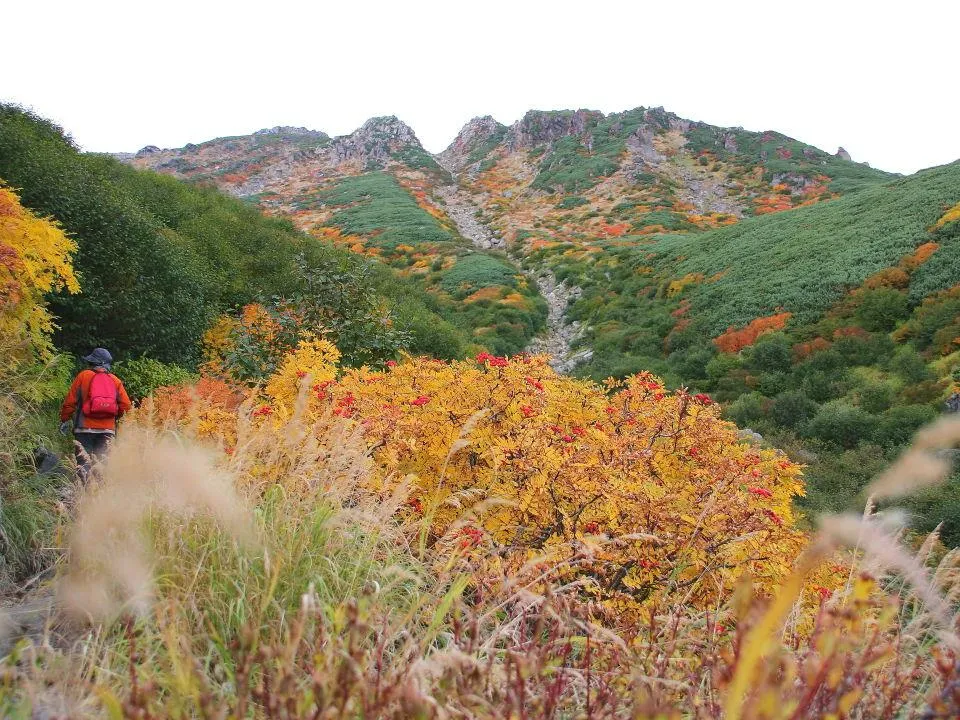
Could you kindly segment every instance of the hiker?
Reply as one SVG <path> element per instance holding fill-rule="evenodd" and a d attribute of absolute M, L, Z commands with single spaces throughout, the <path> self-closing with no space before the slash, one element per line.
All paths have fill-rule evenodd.
<path fill-rule="evenodd" d="M 60 410 L 60 432 L 65 435 L 69 432 L 72 419 L 79 478 L 86 483 L 94 462 L 102 458 L 116 432 L 118 419 L 131 408 L 131 403 L 121 380 L 110 372 L 112 356 L 105 348 L 96 348 L 82 359 L 91 366 L 79 373 L 74 380 Z"/>

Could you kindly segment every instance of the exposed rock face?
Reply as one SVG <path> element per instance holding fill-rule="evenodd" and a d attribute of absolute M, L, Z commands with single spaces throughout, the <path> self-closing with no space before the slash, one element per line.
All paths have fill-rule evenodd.
<path fill-rule="evenodd" d="M 470 155 L 492 137 L 504 131 L 505 127 L 490 116 L 472 118 L 462 129 L 452 143 L 442 152 L 437 157 L 439 164 L 452 173 L 460 172 L 468 165 Z"/>
<path fill-rule="evenodd" d="M 254 132 L 253 136 L 270 135 L 293 136 L 309 136 L 314 135 L 324 139 L 330 137 L 325 133 L 312 130 L 304 127 L 284 126 L 274 126 L 276 127 L 262 129 Z"/>
<path fill-rule="evenodd" d="M 738 147 L 735 134 L 731 132 L 726 132 L 721 137 L 723 148 L 729 152 L 738 152 Z"/>
<path fill-rule="evenodd" d="M 582 136 L 587 128 L 603 118 L 603 112 L 587 110 L 565 111 L 536 111 L 531 110 L 508 130 L 506 143 L 511 150 L 533 147 L 553 142 L 567 136 Z"/>
<path fill-rule="evenodd" d="M 835 155 L 840 159 L 848 161 L 853 161 L 850 155 L 843 147 L 839 147 Z"/>
<path fill-rule="evenodd" d="M 329 147 L 330 158 L 337 164 L 348 161 L 358 160 L 369 166 L 383 167 L 390 159 L 393 153 L 411 146 L 422 151 L 422 146 L 411 128 L 394 116 L 372 118 L 352 134 L 334 138 Z"/>
<path fill-rule="evenodd" d="M 585 334 L 586 328 L 578 321 L 567 324 L 565 314 L 569 303 L 580 297 L 582 290 L 578 287 L 567 287 L 565 282 L 558 283 L 554 275 L 546 270 L 536 277 L 537 286 L 548 305 L 547 330 L 544 335 L 533 339 L 526 350 L 535 354 L 546 354 L 550 356 L 549 364 L 556 372 L 569 373 L 580 363 L 590 359 L 593 353 L 592 349 L 583 349 L 573 352 L 572 345 Z"/>
<path fill-rule="evenodd" d="M 949 413 L 960 413 L 960 393 L 953 393 L 947 400 L 945 403 L 945 411 Z"/>
<path fill-rule="evenodd" d="M 160 152 L 160 148 L 156 146 L 152 145 L 148 145 L 139 150 L 133 157 L 139 158 L 146 157 Z"/>
<path fill-rule="evenodd" d="M 648 125 L 644 124 L 628 137 L 626 141 L 627 148 L 630 153 L 637 156 L 645 164 L 649 166 L 656 167 L 666 159 L 653 145 L 653 140 L 656 134 L 655 129 Z"/>

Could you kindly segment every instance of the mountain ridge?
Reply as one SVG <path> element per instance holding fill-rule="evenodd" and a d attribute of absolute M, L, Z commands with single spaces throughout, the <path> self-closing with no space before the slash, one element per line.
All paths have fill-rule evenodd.
<path fill-rule="evenodd" d="M 630 112 L 631 110 L 607 112 L 582 108 L 578 109 L 548 110 L 530 109 L 514 123 L 507 125 L 490 115 L 476 116 L 465 123 L 444 149 L 438 152 L 424 151 L 438 159 L 467 147 L 474 148 L 473 141 L 478 134 L 485 140 L 495 133 L 510 130 L 512 143 L 521 144 L 525 141 L 524 127 L 529 125 L 534 119 L 554 115 L 569 115 L 574 118 L 594 117 L 602 119 Z M 201 145 L 250 137 L 270 135 L 305 136 L 318 136 L 324 140 L 342 141 L 362 132 L 368 126 L 380 124 L 384 121 L 400 126 L 410 133 L 410 141 L 423 148 L 422 144 L 411 126 L 394 115 L 371 117 L 354 131 L 332 137 L 324 131 L 298 126 L 276 126 L 255 130 L 247 134 L 217 137 L 198 143 L 188 143 L 180 147 L 160 148 L 154 145 L 147 145 L 137 151 L 120 151 L 107 153 L 123 160 L 161 152 L 195 148 Z M 659 106 L 647 110 L 671 116 L 684 123 L 721 128 L 733 132 L 753 132 L 757 134 L 777 134 L 788 140 L 795 139 L 772 130 L 746 131 L 743 126 L 714 126 L 702 121 L 685 120 Z M 832 156 L 852 162 L 850 154 L 840 145 Z"/>

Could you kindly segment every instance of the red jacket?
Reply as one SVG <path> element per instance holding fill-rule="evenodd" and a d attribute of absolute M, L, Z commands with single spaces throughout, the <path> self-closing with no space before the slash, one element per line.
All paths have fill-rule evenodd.
<path fill-rule="evenodd" d="M 87 397 L 91 383 L 96 371 L 89 368 L 80 372 L 74 380 L 65 398 L 60 411 L 60 421 L 74 420 L 74 431 L 86 429 L 105 431 L 116 431 L 116 418 L 89 418 L 82 413 L 83 400 Z M 118 417 L 131 409 L 132 404 L 120 379 L 113 375 L 109 374 L 117 388 L 119 412 Z"/>

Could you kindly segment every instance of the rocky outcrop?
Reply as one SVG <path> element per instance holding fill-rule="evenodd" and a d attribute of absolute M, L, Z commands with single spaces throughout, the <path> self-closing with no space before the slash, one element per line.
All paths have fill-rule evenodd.
<path fill-rule="evenodd" d="M 284 126 L 274 126 L 276 127 L 262 129 L 254 132 L 254 136 L 274 135 L 277 136 L 315 136 L 319 139 L 327 139 L 330 137 L 325 133 L 309 129 L 304 127 Z"/>
<path fill-rule="evenodd" d="M 732 132 L 726 132 L 722 134 L 720 139 L 722 144 L 723 149 L 729 152 L 738 152 L 738 146 L 736 140 L 736 135 Z"/>
<path fill-rule="evenodd" d="M 585 348 L 575 351 L 572 345 L 586 333 L 586 329 L 578 320 L 567 324 L 566 311 L 570 302 L 580 297 L 582 290 L 578 287 L 568 287 L 565 282 L 557 282 L 556 278 L 550 271 L 541 271 L 536 278 L 537 285 L 548 306 L 547 329 L 544 335 L 534 338 L 527 347 L 528 352 L 535 354 L 545 354 L 550 356 L 549 364 L 556 372 L 569 373 L 579 364 L 590 359 L 593 353 L 591 349 Z"/>
<path fill-rule="evenodd" d="M 835 155 L 837 158 L 848 161 L 853 161 L 850 155 L 841 145 L 838 149 Z"/>
<path fill-rule="evenodd" d="M 554 142 L 564 137 L 582 137 L 588 128 L 596 125 L 604 116 L 602 112 L 587 110 L 565 111 L 540 111 L 530 110 L 507 131 L 506 143 L 511 150 L 530 148 Z"/>
<path fill-rule="evenodd" d="M 476 152 L 482 152 L 484 145 L 504 134 L 506 127 L 498 122 L 491 115 L 472 119 L 462 128 L 452 143 L 436 157 L 440 165 L 450 172 L 455 174 L 460 172 L 471 163 L 471 156 Z"/>
<path fill-rule="evenodd" d="M 413 130 L 407 125 L 394 116 L 370 118 L 363 126 L 351 134 L 334 138 L 327 149 L 331 160 L 336 164 L 351 161 L 359 161 L 366 167 L 372 166 L 383 167 L 388 163 L 394 153 L 410 147 L 425 153 Z"/>
<path fill-rule="evenodd" d="M 653 140 L 656 135 L 655 128 L 645 124 L 637 128 L 626 140 L 626 146 L 629 153 L 633 156 L 637 157 L 644 164 L 651 167 L 658 167 L 666 158 L 654 147 Z M 643 168 L 635 168 L 640 171 Z"/>
<path fill-rule="evenodd" d="M 134 156 L 136 158 L 142 158 L 150 156 L 161 152 L 160 148 L 151 144 L 140 149 Z"/>

